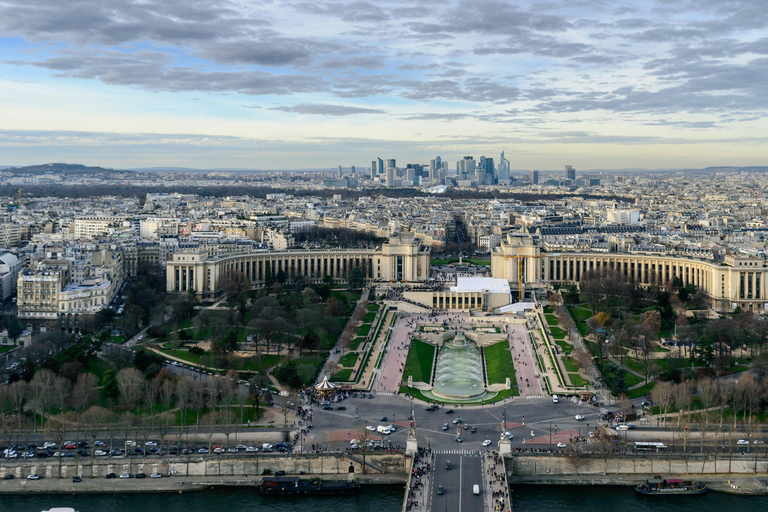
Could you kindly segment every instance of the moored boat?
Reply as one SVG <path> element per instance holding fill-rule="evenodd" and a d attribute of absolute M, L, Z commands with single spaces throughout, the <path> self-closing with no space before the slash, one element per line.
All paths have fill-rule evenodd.
<path fill-rule="evenodd" d="M 688 481 L 681 479 L 665 479 L 657 476 L 646 481 L 635 488 L 636 492 L 645 495 L 695 495 L 707 493 L 707 485 L 699 482 Z"/>
<path fill-rule="evenodd" d="M 263 494 L 285 495 L 290 494 L 349 494 L 358 492 L 360 486 L 354 481 L 342 481 L 332 480 L 328 481 L 314 480 L 307 481 L 301 480 L 297 477 L 264 477 L 259 491 Z"/>

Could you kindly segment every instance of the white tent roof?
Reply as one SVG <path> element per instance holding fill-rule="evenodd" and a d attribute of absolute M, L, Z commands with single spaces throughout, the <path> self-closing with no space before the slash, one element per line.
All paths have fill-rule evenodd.
<path fill-rule="evenodd" d="M 325 391 L 333 389 L 337 386 L 328 381 L 328 377 L 329 376 L 325 375 L 323 381 L 315 386 L 316 388 L 317 389 L 321 391 Z"/>
<path fill-rule="evenodd" d="M 510 293 L 509 282 L 504 279 L 481 277 L 458 277 L 456 286 L 450 288 L 450 292 L 471 292 Z"/>

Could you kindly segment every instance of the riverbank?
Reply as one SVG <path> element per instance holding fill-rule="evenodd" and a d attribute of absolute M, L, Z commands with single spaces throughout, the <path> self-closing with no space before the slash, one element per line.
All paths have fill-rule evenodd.
<path fill-rule="evenodd" d="M 509 476 L 508 481 L 513 493 L 515 485 L 574 485 L 582 487 L 597 486 L 626 486 L 635 487 L 646 479 L 654 477 L 653 473 L 632 475 L 543 475 Z M 768 495 L 768 487 L 763 481 L 768 482 L 768 475 L 690 475 L 676 474 L 672 475 L 662 474 L 662 477 L 682 478 L 706 483 L 710 490 L 723 493 L 746 495 Z"/>
<path fill-rule="evenodd" d="M 201 491 L 212 488 L 229 487 L 260 487 L 262 476 L 223 476 L 189 477 L 174 476 L 170 477 L 137 479 L 133 478 L 125 479 L 83 478 L 81 482 L 74 482 L 68 478 L 44 478 L 34 481 L 24 479 L 0 480 L 0 494 L 77 494 L 86 493 L 95 494 L 104 493 L 108 494 L 123 493 L 181 493 Z M 349 474 L 363 486 L 384 485 L 405 485 L 407 474 L 379 474 L 373 475 Z M 346 475 L 330 474 L 322 475 L 312 474 L 312 478 L 320 477 L 325 480 L 342 480 Z"/>

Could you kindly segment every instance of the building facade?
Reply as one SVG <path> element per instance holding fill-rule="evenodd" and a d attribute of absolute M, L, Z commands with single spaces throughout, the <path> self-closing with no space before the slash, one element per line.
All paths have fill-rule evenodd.
<path fill-rule="evenodd" d="M 410 231 L 392 234 L 389 240 L 378 249 L 320 249 L 275 251 L 234 255 L 221 258 L 211 258 L 205 251 L 196 250 L 176 252 L 166 264 L 166 291 L 171 292 L 188 292 L 192 290 L 203 298 L 215 297 L 221 294 L 220 279 L 229 271 L 241 272 L 253 286 L 265 286 L 269 273 L 274 278 L 281 270 L 289 282 L 303 281 L 309 283 L 320 283 L 329 278 L 336 282 L 344 282 L 352 268 L 359 268 L 367 281 L 406 282 L 423 282 L 428 279 L 430 266 L 430 248 L 423 245 Z"/>
<path fill-rule="evenodd" d="M 722 261 L 717 260 L 667 255 L 581 252 L 545 253 L 527 234 L 511 233 L 491 254 L 491 270 L 493 277 L 505 279 L 514 284 L 522 282 L 529 287 L 556 285 L 567 285 L 578 283 L 586 273 L 592 270 L 610 269 L 622 273 L 632 281 L 642 286 L 662 286 L 678 277 L 686 284 L 692 284 L 710 297 L 712 306 L 715 310 L 723 312 L 730 311 L 737 307 L 757 312 L 768 311 L 768 263 L 763 258 L 738 255 L 726 255 Z M 523 275 L 520 281 L 521 268 Z"/>

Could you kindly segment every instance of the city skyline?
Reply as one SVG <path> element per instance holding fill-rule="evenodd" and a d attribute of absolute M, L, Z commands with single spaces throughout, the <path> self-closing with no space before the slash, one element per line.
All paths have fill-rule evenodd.
<path fill-rule="evenodd" d="M 727 2 L 581 2 L 559 3 L 495 2 L 388 2 L 386 7 L 366 2 L 233 3 L 229 2 L 60 3 L 43 0 L 1 0 L 0 11 L 0 103 L 5 114 L 0 129 L 0 164 L 21 165 L 65 161 L 119 168 L 166 166 L 205 168 L 292 169 L 363 165 L 376 157 L 423 163 L 439 154 L 452 167 L 464 154 L 495 157 L 505 150 L 511 169 L 561 169 L 567 163 L 578 169 L 649 168 L 695 168 L 724 165 L 743 166 L 764 164 L 766 94 L 762 86 L 767 72 L 765 27 L 768 15 L 759 0 Z"/>

